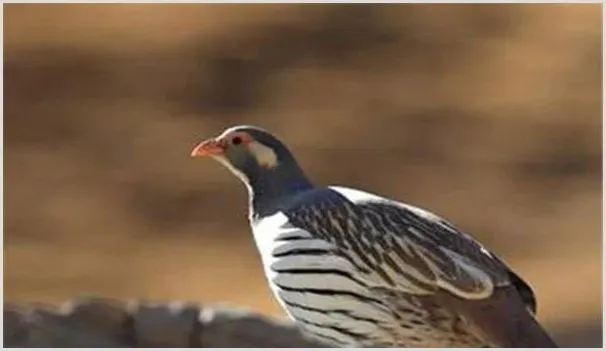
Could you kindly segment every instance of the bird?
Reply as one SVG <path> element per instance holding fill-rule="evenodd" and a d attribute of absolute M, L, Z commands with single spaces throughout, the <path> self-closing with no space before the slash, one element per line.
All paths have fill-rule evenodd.
<path fill-rule="evenodd" d="M 228 128 L 218 135 L 196 143 L 191 153 L 192 157 L 209 157 L 219 162 L 232 172 L 247 187 L 249 204 L 248 220 L 271 292 L 288 315 L 308 336 L 334 347 L 558 347 L 550 335 L 536 319 L 537 303 L 533 289 L 501 259 L 471 236 L 442 217 L 421 207 L 411 205 L 364 190 L 334 185 L 327 186 L 317 185 L 309 179 L 291 151 L 280 139 L 261 127 L 249 125 L 237 125 Z"/>

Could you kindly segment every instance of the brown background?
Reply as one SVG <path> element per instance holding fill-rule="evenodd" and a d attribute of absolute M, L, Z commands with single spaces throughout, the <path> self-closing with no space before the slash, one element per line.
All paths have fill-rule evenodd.
<path fill-rule="evenodd" d="M 601 344 L 601 61 L 601 5 L 149 5 L 5 5 L 4 117 L 5 135 L 5 261 L 4 298 L 18 302 L 57 302 L 83 294 L 122 298 L 181 299 L 234 305 L 281 317 L 280 309 L 269 294 L 248 227 L 244 188 L 227 170 L 210 161 L 189 158 L 193 144 L 234 124 L 256 124 L 271 130 L 288 143 L 316 183 L 355 186 L 433 210 L 479 238 L 532 284 L 538 296 L 540 320 L 567 346 L 597 346 Z"/>

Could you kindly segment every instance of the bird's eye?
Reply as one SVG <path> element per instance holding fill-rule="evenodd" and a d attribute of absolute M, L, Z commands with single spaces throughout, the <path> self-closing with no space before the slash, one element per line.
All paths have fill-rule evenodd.
<path fill-rule="evenodd" d="M 234 145 L 238 145 L 242 143 L 242 138 L 237 136 L 232 139 L 232 144 Z"/>

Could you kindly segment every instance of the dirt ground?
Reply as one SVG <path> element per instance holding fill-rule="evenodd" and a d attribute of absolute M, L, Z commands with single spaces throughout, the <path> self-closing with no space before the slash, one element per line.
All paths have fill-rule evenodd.
<path fill-rule="evenodd" d="M 245 188 L 219 164 L 188 157 L 195 143 L 234 124 L 254 124 L 270 129 L 286 141 L 315 182 L 357 187 L 433 210 L 481 240 L 531 283 L 538 297 L 539 318 L 564 346 L 601 346 L 602 330 L 601 139 L 602 23 L 600 5 L 126 5 L 4 5 L 4 176 L 4 299 L 19 302 L 58 302 L 80 295 L 100 295 L 109 297 L 188 300 L 243 307 L 282 317 L 267 287 L 247 223 Z"/>

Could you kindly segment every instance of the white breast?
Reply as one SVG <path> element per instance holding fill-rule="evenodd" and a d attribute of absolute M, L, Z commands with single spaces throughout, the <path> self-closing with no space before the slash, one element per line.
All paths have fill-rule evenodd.
<path fill-rule="evenodd" d="M 346 258 L 328 252 L 334 247 L 330 243 L 315 237 L 303 230 L 290 226 L 287 217 L 281 212 L 260 221 L 253 226 L 253 234 L 263 262 L 264 270 L 270 286 L 276 298 L 292 319 L 298 322 L 304 329 L 327 342 L 334 343 L 340 346 L 351 346 L 356 344 L 356 340 L 342 330 L 347 330 L 381 340 L 390 340 L 394 337 L 384 327 L 394 324 L 393 315 L 383 306 L 372 301 L 375 294 L 355 280 L 360 274 Z M 295 251 L 294 250 L 316 250 L 314 254 Z"/>

